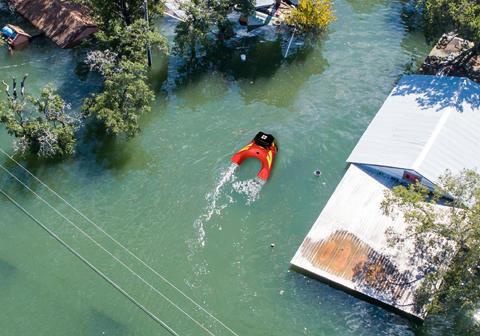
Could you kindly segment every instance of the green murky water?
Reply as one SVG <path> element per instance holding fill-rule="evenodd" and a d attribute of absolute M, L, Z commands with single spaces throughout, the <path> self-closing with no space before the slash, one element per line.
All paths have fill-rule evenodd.
<path fill-rule="evenodd" d="M 267 29 L 243 35 L 193 70 L 177 58 L 155 55 L 149 81 L 157 96 L 150 114 L 141 118 L 142 133 L 132 141 L 115 140 L 101 135 L 93 125 L 81 132 L 76 154 L 62 162 L 16 157 L 23 165 L 85 215 L 215 317 L 216 321 L 109 239 L 0 152 L 0 164 L 160 292 L 155 291 L 111 257 L 2 169 L 0 188 L 180 335 L 218 335 L 233 335 L 225 326 L 239 335 L 401 335 L 435 333 L 432 325 L 420 328 L 408 320 L 289 270 L 291 259 L 343 175 L 347 157 L 392 88 L 413 60 L 417 67 L 429 52 L 422 33 L 409 28 L 402 19 L 403 2 L 383 0 L 338 0 L 335 5 L 337 20 L 317 43 L 307 45 L 295 40 L 287 58 L 283 58 L 289 39 Z M 169 333 L 76 258 L 3 196 L 0 200 L 0 335 L 167 335 Z M 9 80 L 28 72 L 27 93 L 35 94 L 50 81 L 66 101 L 78 108 L 82 97 L 97 89 L 98 79 L 87 71 L 82 62 L 85 53 L 80 49 L 64 52 L 45 37 L 35 39 L 28 49 L 10 54 L 2 47 L 0 79 Z M 275 135 L 279 150 L 269 182 L 254 189 L 251 181 L 260 169 L 260 162 L 249 159 L 233 172 L 229 159 L 260 130 Z M 11 14 L 2 1 L 0 11 L 1 24 L 12 23 L 34 32 L 21 18 Z M 175 21 L 165 18 L 158 26 L 171 43 Z M 4 131 L 0 132 L 0 148 L 12 154 L 11 138 Z M 312 172 L 318 168 L 323 172 L 318 179 Z"/>

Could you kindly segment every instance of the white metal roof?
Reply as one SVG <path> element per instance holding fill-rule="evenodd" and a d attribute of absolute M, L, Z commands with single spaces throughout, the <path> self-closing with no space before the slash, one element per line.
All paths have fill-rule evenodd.
<path fill-rule="evenodd" d="M 391 167 L 413 170 L 433 182 L 449 168 L 454 174 L 462 169 L 480 167 L 480 86 L 467 78 L 430 76 L 422 75 L 409 75 L 402 77 L 374 118 L 349 157 L 348 162 Z"/>

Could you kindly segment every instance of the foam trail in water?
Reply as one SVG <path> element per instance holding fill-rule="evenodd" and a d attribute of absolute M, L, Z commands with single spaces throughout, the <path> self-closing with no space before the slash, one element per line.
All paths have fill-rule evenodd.
<path fill-rule="evenodd" d="M 205 197 L 208 203 L 207 208 L 206 206 L 207 213 L 203 214 L 195 221 L 193 226 L 198 232 L 198 238 L 193 241 L 191 240 L 189 241 L 189 245 L 192 249 L 196 246 L 205 246 L 205 233 L 203 225 L 203 222 L 210 220 L 214 212 L 218 215 L 228 204 L 224 204 L 218 207 L 217 206 L 217 201 L 221 198 L 222 194 L 222 189 L 224 185 L 234 179 L 235 179 L 234 173 L 238 165 L 232 162 L 231 164 L 225 171 L 221 173 L 221 178 L 212 192 L 208 193 Z M 234 202 L 232 198 L 227 196 L 230 202 Z"/>
<path fill-rule="evenodd" d="M 221 178 L 213 192 L 207 194 L 205 197 L 209 204 L 207 207 L 208 213 L 202 216 L 206 217 L 205 221 L 209 220 L 214 212 L 220 215 L 220 211 L 225 208 L 227 204 L 221 206 L 217 210 L 217 202 L 221 196 L 222 187 L 228 182 L 236 179 L 234 173 L 238 166 L 236 163 L 232 163 L 228 169 L 228 170 L 222 173 Z M 233 199 L 230 198 L 230 202 L 233 202 Z"/>
<path fill-rule="evenodd" d="M 189 247 L 193 250 L 200 246 L 205 246 L 205 236 L 204 223 L 210 220 L 213 214 L 220 215 L 222 210 L 228 206 L 228 203 L 233 203 L 234 201 L 232 196 L 233 192 L 240 194 L 246 195 L 247 199 L 246 205 L 249 205 L 257 200 L 261 189 L 266 182 L 258 177 L 244 181 L 238 181 L 235 172 L 238 167 L 234 162 L 229 167 L 221 173 L 221 177 L 214 190 L 205 196 L 208 204 L 205 208 L 207 213 L 202 214 L 194 223 L 194 227 L 198 233 L 197 239 L 192 239 L 188 241 Z M 223 196 L 226 200 L 220 202 L 224 204 L 218 204 Z M 225 188 L 230 185 L 232 188 Z"/>
<path fill-rule="evenodd" d="M 247 206 L 254 202 L 259 198 L 259 194 L 261 189 L 266 181 L 257 177 L 246 181 L 235 181 L 232 186 L 234 190 L 240 194 L 245 194 L 247 197 Z"/>

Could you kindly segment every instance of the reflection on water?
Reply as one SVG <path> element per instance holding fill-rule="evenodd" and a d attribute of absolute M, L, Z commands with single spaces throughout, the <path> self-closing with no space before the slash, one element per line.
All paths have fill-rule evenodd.
<path fill-rule="evenodd" d="M 311 76 L 322 74 L 328 66 L 327 60 L 323 58 L 321 50 L 325 37 L 320 35 L 313 39 L 294 38 L 293 46 L 290 50 L 289 56 L 285 58 L 286 45 L 291 35 L 279 33 L 273 39 L 263 35 L 255 35 L 244 37 L 240 37 L 227 43 L 220 44 L 207 51 L 205 57 L 186 60 L 178 60 L 174 65 L 178 75 L 175 80 L 175 87 L 174 92 L 178 91 L 185 100 L 184 106 L 191 105 L 193 100 L 197 105 L 199 100 L 206 102 L 219 101 L 231 93 L 230 83 L 236 83 L 242 91 L 243 99 L 247 105 L 259 102 L 278 107 L 288 107 L 295 101 L 296 97 Z M 195 96 L 183 97 L 181 90 L 193 86 L 202 85 L 202 90 Z M 204 77 L 211 73 L 215 76 L 215 81 L 206 81 Z M 288 87 L 288 90 L 278 90 L 281 86 Z M 311 62 L 312 53 L 315 61 Z M 302 68 L 308 66 L 308 71 Z M 241 60 L 243 55 L 246 60 Z"/>
<path fill-rule="evenodd" d="M 4 261 L 0 259 L 0 284 L 1 284 L 6 287 L 8 285 L 13 282 L 14 278 L 16 274 L 16 268 L 5 261 Z"/>

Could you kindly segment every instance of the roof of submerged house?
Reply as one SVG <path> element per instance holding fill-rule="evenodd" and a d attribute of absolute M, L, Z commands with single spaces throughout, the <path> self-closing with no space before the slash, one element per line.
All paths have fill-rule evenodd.
<path fill-rule="evenodd" d="M 389 244 L 385 232 L 389 227 L 398 232 L 404 232 L 406 223 L 401 212 L 389 217 L 380 209 L 385 196 L 384 192 L 402 183 L 397 178 L 383 173 L 379 166 L 414 170 L 433 183 L 448 168 L 455 174 L 464 168 L 480 168 L 480 86 L 466 78 L 412 75 L 403 77 L 388 97 L 357 144 L 347 161 L 352 163 L 292 260 L 292 264 L 308 273 L 333 282 L 394 311 L 421 319 L 425 317 L 424 307 L 418 306 L 415 294 L 421 284 L 424 273 L 430 271 L 435 265 L 430 264 L 423 252 L 417 251 L 413 240 L 409 240 L 402 246 Z M 436 204 L 435 211 L 445 212 L 446 207 Z"/>
<path fill-rule="evenodd" d="M 86 6 L 82 4 L 74 4 L 67 0 L 9 0 L 16 10 L 36 27 L 54 41 L 58 45 L 63 48 L 67 46 L 72 42 L 88 27 L 96 26 L 95 22 L 90 17 L 90 9 Z"/>
<path fill-rule="evenodd" d="M 480 97 L 480 86 L 467 78 L 413 75 L 403 77 L 392 91 L 348 158 L 347 162 L 407 169 L 411 169 L 433 182 L 449 168 L 454 174 L 464 168 L 480 167 Z"/>

